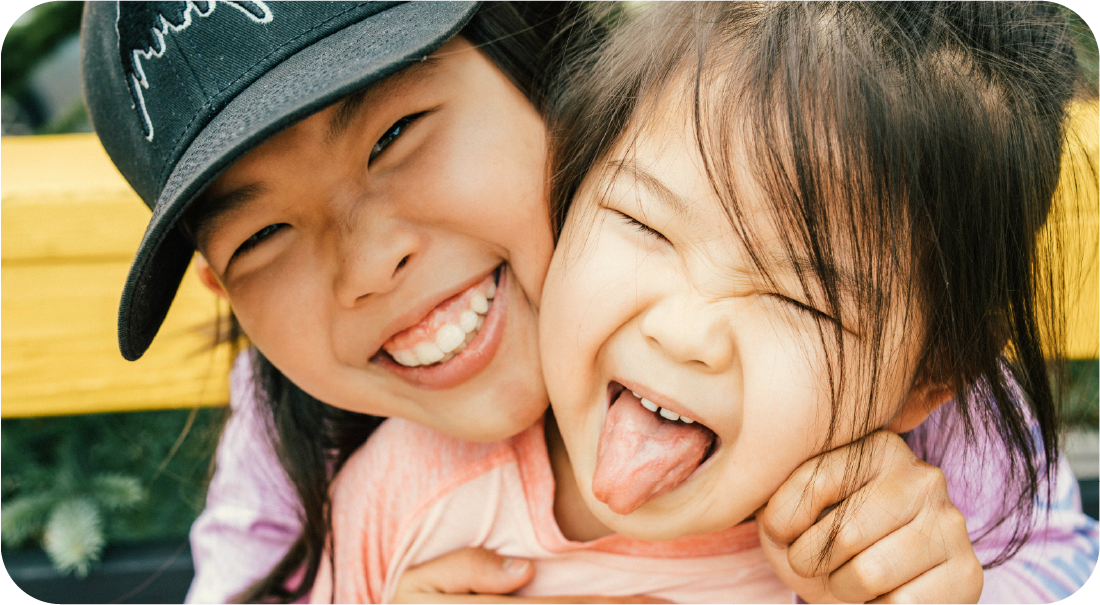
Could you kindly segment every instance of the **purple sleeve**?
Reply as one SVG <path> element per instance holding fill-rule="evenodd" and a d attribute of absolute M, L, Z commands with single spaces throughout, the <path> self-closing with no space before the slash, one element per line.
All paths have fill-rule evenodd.
<path fill-rule="evenodd" d="M 286 553 L 301 531 L 300 509 L 296 494 L 278 461 L 267 436 L 267 422 L 257 411 L 253 391 L 251 355 L 246 350 L 238 356 L 230 375 L 230 401 L 232 415 L 225 428 L 217 451 L 215 472 L 208 489 L 205 509 L 192 526 L 190 537 L 195 575 L 186 599 L 187 603 L 225 603 L 271 570 Z"/>
<path fill-rule="evenodd" d="M 1063 599 L 1078 590 L 1092 574 L 1099 555 L 1097 522 L 1082 512 L 1078 485 L 1066 459 L 1063 455 L 1060 459 L 1050 502 L 1040 501 L 1035 508 L 1035 522 L 1029 539 L 1015 555 L 1004 563 L 985 572 L 983 590 L 979 603 L 1049 603 Z M 1009 542 L 1016 519 L 1010 518 L 1000 526 L 992 527 L 1004 506 L 1002 497 L 1006 492 L 1007 459 L 1003 444 L 995 435 L 984 433 L 977 427 L 976 442 L 968 448 L 962 434 L 962 428 L 951 405 L 944 405 L 907 439 L 916 455 L 938 466 L 945 474 L 950 498 L 963 514 L 979 560 L 986 564 L 998 556 Z"/>

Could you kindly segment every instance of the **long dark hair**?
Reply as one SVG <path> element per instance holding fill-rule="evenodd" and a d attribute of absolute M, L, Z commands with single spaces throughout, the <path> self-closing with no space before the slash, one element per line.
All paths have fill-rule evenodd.
<path fill-rule="evenodd" d="M 283 468 L 296 491 L 301 505 L 302 533 L 285 556 L 270 573 L 236 597 L 241 602 L 292 602 L 307 594 L 315 581 L 330 528 L 328 491 L 331 478 L 357 448 L 365 442 L 384 419 L 339 409 L 317 400 L 292 383 L 259 352 L 254 349 L 255 395 L 268 422 L 269 436 Z M 478 47 L 527 97 L 540 112 L 545 111 L 550 83 L 563 64 L 566 50 L 582 47 L 586 39 L 596 40 L 601 30 L 599 25 L 579 3 L 535 2 L 492 2 L 483 4 L 459 35 Z M 300 571 L 301 579 L 292 585 L 291 581 Z"/>
<path fill-rule="evenodd" d="M 769 260 L 759 255 L 759 240 L 737 199 L 745 190 L 736 177 L 747 173 L 771 203 L 773 224 L 788 253 L 810 260 L 798 275 L 806 300 L 837 322 L 818 320 L 818 337 L 829 361 L 832 415 L 822 451 L 869 433 L 882 403 L 872 387 L 853 416 L 842 403 L 856 385 L 873 385 L 886 373 L 888 308 L 907 308 L 906 329 L 922 335 L 916 382 L 950 388 L 967 443 L 974 443 L 978 425 L 1005 446 L 1007 488 L 997 526 L 1014 519 L 1010 542 L 988 567 L 1010 558 L 1028 538 L 1037 498 L 1048 498 L 1058 456 L 1058 412 L 1049 371 L 1062 346 L 1060 244 L 1051 202 L 1058 182 L 1068 101 L 1084 90 L 1064 13 L 1055 4 L 926 2 L 772 3 L 659 3 L 615 29 L 599 52 L 576 57 L 553 96 L 554 173 L 551 204 L 555 234 L 559 235 L 572 199 L 587 175 L 660 116 L 653 100 L 672 95 L 687 107 L 702 164 L 730 222 L 765 277 Z M 840 250 L 853 250 L 855 302 L 845 301 L 832 261 Z M 867 351 L 855 362 L 845 361 L 842 323 L 856 326 Z M 871 452 L 863 440 L 848 460 L 845 484 L 851 488 Z M 829 543 L 817 558 L 823 565 L 852 502 L 844 501 L 834 516 Z M 853 425 L 852 434 L 839 434 L 846 423 Z"/>

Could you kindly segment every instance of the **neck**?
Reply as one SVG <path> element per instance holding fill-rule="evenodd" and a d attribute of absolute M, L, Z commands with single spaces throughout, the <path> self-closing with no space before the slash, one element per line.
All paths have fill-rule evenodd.
<path fill-rule="evenodd" d="M 572 541 L 587 542 L 615 533 L 594 516 L 585 503 L 575 479 L 569 457 L 552 412 L 548 412 L 544 423 L 546 444 L 555 482 L 555 490 L 554 513 L 557 523 L 565 538 Z"/>

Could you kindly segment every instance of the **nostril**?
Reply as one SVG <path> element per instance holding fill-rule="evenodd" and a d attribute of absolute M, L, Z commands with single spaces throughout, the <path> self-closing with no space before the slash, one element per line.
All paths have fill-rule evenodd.
<path fill-rule="evenodd" d="M 395 269 L 394 274 L 395 275 L 406 265 L 411 255 L 407 255 L 401 259 Z"/>

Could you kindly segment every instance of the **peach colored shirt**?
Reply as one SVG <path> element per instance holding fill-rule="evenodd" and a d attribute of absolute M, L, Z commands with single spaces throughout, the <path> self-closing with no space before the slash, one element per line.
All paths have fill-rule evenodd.
<path fill-rule="evenodd" d="M 516 594 L 524 596 L 545 596 L 593 594 L 609 596 L 644 594 L 679 602 L 794 602 L 795 596 L 773 573 L 759 547 L 755 522 L 747 522 L 721 532 L 661 542 L 645 542 L 614 535 L 584 543 L 568 541 L 562 534 L 553 516 L 554 484 L 541 422 L 511 439 L 492 443 L 469 443 L 401 419 L 387 420 L 339 473 L 333 484 L 333 562 L 325 556 L 311 595 L 311 602 L 389 602 L 404 570 L 460 548 L 479 545 L 504 555 L 533 559 L 537 568 L 533 581 Z"/>

